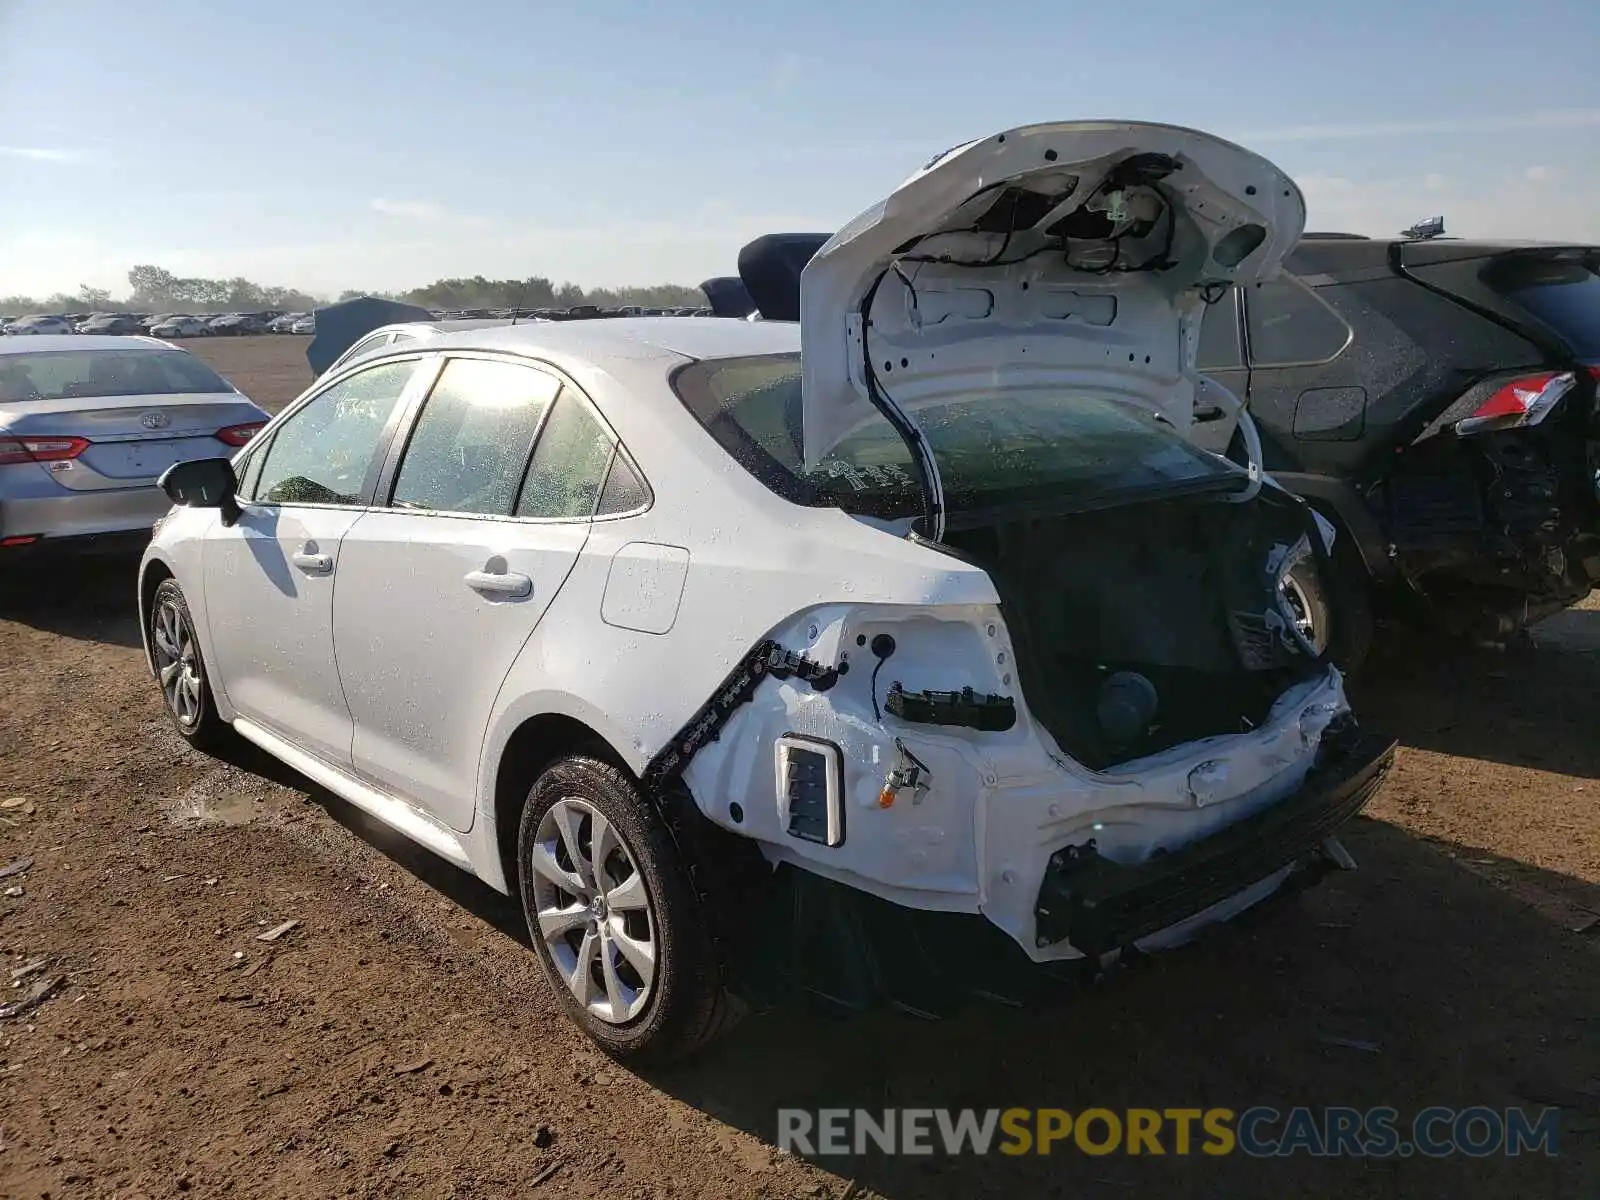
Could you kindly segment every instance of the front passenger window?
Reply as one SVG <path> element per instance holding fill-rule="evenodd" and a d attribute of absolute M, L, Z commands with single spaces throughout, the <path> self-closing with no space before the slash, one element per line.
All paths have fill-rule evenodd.
<path fill-rule="evenodd" d="M 362 501 L 366 481 L 385 429 L 417 365 L 417 360 L 381 364 L 346 378 L 316 396 L 279 426 L 264 454 L 264 462 L 248 498 L 267 504 L 351 505 Z"/>

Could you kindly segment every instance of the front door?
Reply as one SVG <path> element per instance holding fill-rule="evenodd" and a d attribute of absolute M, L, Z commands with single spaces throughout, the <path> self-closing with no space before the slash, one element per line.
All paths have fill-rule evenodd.
<path fill-rule="evenodd" d="M 349 766 L 352 725 L 333 652 L 333 597 L 342 570 L 341 544 L 362 515 L 392 421 L 418 362 L 414 359 L 379 365 L 345 379 L 314 396 L 277 427 L 243 471 L 240 519 L 231 527 L 217 526 L 204 545 L 203 572 L 214 684 L 236 711 L 335 766 Z"/>

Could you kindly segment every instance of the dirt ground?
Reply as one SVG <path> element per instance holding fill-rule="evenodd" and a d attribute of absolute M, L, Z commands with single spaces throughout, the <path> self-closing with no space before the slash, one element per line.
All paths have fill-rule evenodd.
<path fill-rule="evenodd" d="M 1361 870 L 1337 876 L 1279 911 L 1109 978 L 1044 1009 L 977 1008 L 940 1023 L 885 1013 L 843 1022 L 796 1009 L 749 1019 L 693 1065 L 641 1076 L 610 1063 L 573 1030 L 548 994 L 512 904 L 263 758 L 204 759 L 168 732 L 139 651 L 129 561 L 0 577 L 0 801 L 0 864 L 32 858 L 0 903 L 0 965 L 12 970 L 42 957 L 63 987 L 29 1015 L 0 1021 L 0 1197 L 204 1196 L 655 1197 L 1216 1197 L 1600 1197 L 1600 603 L 1542 625 L 1534 648 L 1505 655 L 1388 655 L 1356 691 L 1364 722 L 1403 739 L 1397 770 L 1346 840 Z M 1179 1157 L 917 1158 L 800 1161 L 775 1151 L 778 1107 L 1251 1107 L 1390 1105 L 1409 1115 L 1430 1104 L 1561 1107 L 1558 1157 L 1380 1161 Z M 199 342 L 198 351 L 274 410 L 308 382 L 299 337 Z M 290 919 L 299 923 L 272 942 L 259 935 Z"/>

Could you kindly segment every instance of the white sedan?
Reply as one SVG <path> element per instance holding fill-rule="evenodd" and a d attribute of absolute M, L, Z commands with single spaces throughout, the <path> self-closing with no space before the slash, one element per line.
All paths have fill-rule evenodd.
<path fill-rule="evenodd" d="M 1209 135 L 1163 125 L 1070 123 L 1017 128 L 947 152 L 831 239 L 804 269 L 800 322 L 649 318 L 487 327 L 380 350 L 322 378 L 235 457 L 175 467 L 163 481 L 174 502 L 142 563 L 138 596 L 149 661 L 177 731 L 201 748 L 238 734 L 493 887 L 520 896 L 542 966 L 576 1022 L 615 1056 L 664 1059 L 691 1052 L 719 1028 L 742 952 L 737 921 L 781 875 L 892 912 L 979 923 L 1036 963 L 1101 964 L 1177 942 L 1349 857 L 1335 836 L 1388 769 L 1393 744 L 1357 731 L 1337 671 L 1303 634 L 1282 582 L 1290 566 L 1326 563 L 1326 538 L 1305 505 L 1262 477 L 1256 438 L 1248 471 L 1191 443 L 1199 320 L 1205 302 L 1274 272 L 1305 220 L 1300 191 L 1267 160 Z M 830 926 L 840 963 L 867 943 Z"/>
<path fill-rule="evenodd" d="M 5 334 L 12 336 L 51 336 L 74 335 L 76 330 L 72 322 L 65 317 L 52 315 L 23 316 L 5 326 Z"/>

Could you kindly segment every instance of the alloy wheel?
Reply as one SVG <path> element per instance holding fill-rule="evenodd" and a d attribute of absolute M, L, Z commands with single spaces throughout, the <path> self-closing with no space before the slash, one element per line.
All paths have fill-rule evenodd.
<path fill-rule="evenodd" d="M 1321 608 L 1308 593 L 1305 583 L 1298 577 L 1298 565 L 1283 576 L 1280 587 L 1299 634 L 1314 653 L 1320 654 L 1328 648 L 1329 633 L 1324 622 L 1317 620 L 1322 615 Z"/>
<path fill-rule="evenodd" d="M 637 860 L 617 829 L 588 801 L 571 796 L 558 799 L 541 818 L 530 858 L 538 929 L 558 973 L 579 1003 L 597 1019 L 619 1026 L 641 1014 L 650 1000 L 657 971 L 659 922 Z"/>
<path fill-rule="evenodd" d="M 152 639 L 158 677 L 166 705 L 181 727 L 188 729 L 197 725 L 203 713 L 203 679 L 197 647 L 188 623 L 175 601 L 165 600 L 157 608 L 152 625 Z"/>

